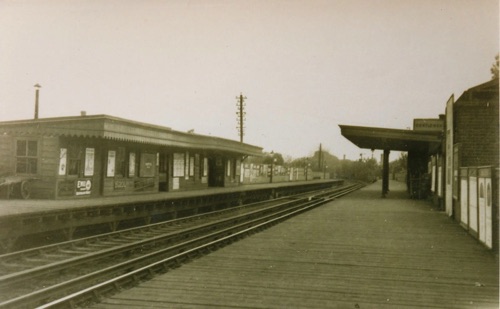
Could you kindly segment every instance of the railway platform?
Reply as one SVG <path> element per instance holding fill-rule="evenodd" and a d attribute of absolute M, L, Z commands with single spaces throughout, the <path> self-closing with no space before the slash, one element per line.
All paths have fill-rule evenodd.
<path fill-rule="evenodd" d="M 130 289 L 103 300 L 92 308 L 104 309 L 117 308 L 499 308 L 499 258 L 480 244 L 446 214 L 435 209 L 428 201 L 408 199 L 404 184 L 392 181 L 387 199 L 380 198 L 381 182 L 377 182 L 358 191 L 288 220 L 188 263 Z"/>
<path fill-rule="evenodd" d="M 8 252 L 12 250 L 21 249 L 42 243 L 69 240 L 106 232 L 114 231 L 124 228 L 159 222 L 258 201 L 341 185 L 345 181 L 338 179 L 320 180 L 255 184 L 230 187 L 215 187 L 207 189 L 107 197 L 74 199 L 46 200 L 0 200 L 0 252 Z"/>

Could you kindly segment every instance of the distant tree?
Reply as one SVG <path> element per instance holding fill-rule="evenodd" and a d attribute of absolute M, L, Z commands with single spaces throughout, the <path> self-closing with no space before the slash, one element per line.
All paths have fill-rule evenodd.
<path fill-rule="evenodd" d="M 499 78 L 499 55 L 498 53 L 495 57 L 495 61 L 492 65 L 492 66 L 490 70 L 492 75 L 492 79 L 496 79 Z"/>
<path fill-rule="evenodd" d="M 333 168 L 334 166 L 338 166 L 340 161 L 337 156 L 330 154 L 329 150 L 322 150 L 321 155 L 319 151 L 315 151 L 311 159 L 313 164 L 312 163 L 313 168 L 318 169 L 324 168 L 326 166 L 332 167 Z M 322 160 L 321 165 L 319 161 L 319 160 L 321 159 Z"/>
<path fill-rule="evenodd" d="M 283 154 L 271 152 L 273 153 L 266 154 L 266 155 L 264 158 L 262 163 L 265 164 L 270 164 L 283 165 L 285 161 L 282 155 Z"/>
<path fill-rule="evenodd" d="M 341 168 L 338 174 L 340 178 L 358 180 L 363 181 L 369 183 L 374 181 L 381 176 L 381 170 L 375 159 L 369 158 L 370 159 L 357 160 L 353 161 L 349 160 L 341 160 Z"/>
<path fill-rule="evenodd" d="M 389 169 L 391 173 L 395 173 L 406 172 L 408 161 L 408 157 L 407 153 L 400 153 L 400 154 L 399 158 L 389 163 Z"/>

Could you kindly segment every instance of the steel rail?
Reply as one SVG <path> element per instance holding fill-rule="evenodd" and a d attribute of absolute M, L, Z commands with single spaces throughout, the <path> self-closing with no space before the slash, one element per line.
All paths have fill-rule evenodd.
<path fill-rule="evenodd" d="M 93 242 L 85 242 L 90 246 L 97 246 L 98 251 L 82 251 L 86 248 L 82 248 L 72 251 L 80 255 L 53 262 L 0 276 L 0 287 L 4 287 L 28 279 L 32 279 L 46 274 L 87 263 L 89 259 L 98 260 L 131 252 L 138 249 L 156 247 L 174 242 L 178 239 L 184 239 L 193 235 L 204 233 L 228 224 L 233 224 L 239 220 L 247 220 L 253 216 L 259 216 L 263 213 L 276 210 L 284 207 L 288 207 L 300 202 L 300 199 L 281 201 L 256 210 L 248 209 L 245 213 L 231 216 L 230 218 L 217 218 L 217 220 L 209 222 L 205 221 L 195 226 L 186 227 L 172 231 L 166 231 L 153 235 L 146 234 L 142 235 L 136 235 L 138 239 L 135 239 L 130 242 L 130 238 L 124 237 L 117 239 L 106 237 L 103 243 L 101 237 L 92 238 Z M 117 236 L 123 236 L 123 233 L 118 233 Z M 149 232 L 149 228 L 144 231 Z M 128 235 L 127 231 L 124 235 Z M 98 246 L 102 244 L 102 248 Z M 99 240 L 99 242 L 94 241 Z"/>
<path fill-rule="evenodd" d="M 42 259 L 45 257 L 53 257 L 71 254 L 85 254 L 85 246 L 96 244 L 114 242 L 120 242 L 118 239 L 122 238 L 127 239 L 142 239 L 144 234 L 160 235 L 164 234 L 170 230 L 177 230 L 184 225 L 188 225 L 192 223 L 197 224 L 200 220 L 204 220 L 216 217 L 221 217 L 225 215 L 231 215 L 238 212 L 247 211 L 261 207 L 271 207 L 271 203 L 277 206 L 281 203 L 286 204 L 290 199 L 285 197 L 271 201 L 254 203 L 222 210 L 197 215 L 186 218 L 177 219 L 128 229 L 74 240 L 16 252 L 0 255 L 0 264 L 4 265 L 13 262 L 18 262 L 24 259 Z M 1 272 L 9 274 L 8 265 L 6 269 L 0 270 L 0 285 L 2 280 Z M 15 265 L 14 267 L 30 269 L 30 266 Z"/>
<path fill-rule="evenodd" d="M 107 233 L 58 243 L 4 254 L 0 256 L 0 264 L 9 264 L 10 261 L 19 261 L 25 258 L 38 258 L 38 256 L 47 256 L 58 255 L 65 250 L 75 253 L 82 248 L 75 249 L 75 247 L 80 247 L 96 242 L 104 242 L 115 239 L 121 235 L 130 236 L 135 233 L 165 233 L 157 230 L 173 227 L 177 227 L 182 224 L 190 223 L 194 221 L 236 212 L 245 209 L 254 208 L 263 206 L 268 207 L 270 203 L 278 203 L 291 199 L 295 199 L 302 196 L 309 196 L 326 191 L 324 189 L 282 197 L 272 200 L 262 201 L 215 211 L 177 219 L 131 228 L 124 230 Z"/>
<path fill-rule="evenodd" d="M 229 243 L 269 227 L 285 220 L 291 217 L 328 202 L 338 197 L 342 196 L 359 189 L 359 185 L 354 188 L 348 189 L 333 196 L 326 197 L 308 202 L 306 206 L 300 208 L 258 224 L 204 244 L 194 248 L 189 249 L 183 252 L 132 271 L 114 278 L 95 285 L 53 301 L 38 307 L 38 309 L 59 308 L 73 308 L 77 305 L 86 303 L 97 302 L 107 293 L 111 294 L 123 288 L 137 284 L 140 279 L 151 279 L 154 275 L 163 273 L 174 266 L 178 266 L 179 261 L 191 260 L 193 255 L 198 255 L 205 252 L 212 252 L 214 247 L 217 249 Z"/>
<path fill-rule="evenodd" d="M 55 254 L 59 253 L 58 250 L 71 250 L 81 245 L 85 245 L 91 242 L 106 241 L 115 238 L 119 235 L 123 235 L 146 232 L 164 228 L 176 226 L 198 220 L 216 216 L 228 213 L 228 214 L 232 213 L 253 207 L 265 206 L 272 202 L 278 203 L 281 201 L 296 198 L 303 196 L 308 196 L 325 191 L 327 189 L 321 189 L 293 195 L 281 197 L 271 200 L 262 201 L 224 209 L 182 218 L 150 224 L 146 226 L 133 227 L 126 230 L 121 230 L 93 236 L 66 241 L 61 242 L 54 244 L 12 252 L 0 255 L 0 263 L 8 264 L 11 261 L 18 261 L 26 257 L 28 258 L 36 256 L 40 256 Z"/>
<path fill-rule="evenodd" d="M 62 290 L 75 289 L 81 289 L 83 285 L 91 281 L 95 281 L 102 276 L 103 273 L 114 276 L 119 276 L 135 268 L 138 262 L 144 264 L 146 259 L 148 264 L 153 260 L 159 257 L 163 257 L 167 254 L 174 254 L 179 255 L 181 251 L 192 252 L 190 247 L 195 246 L 200 246 L 200 244 L 213 241 L 218 238 L 224 238 L 231 234 L 240 233 L 235 231 L 243 229 L 247 229 L 255 225 L 260 225 L 263 220 L 272 220 L 268 218 L 279 216 L 286 216 L 285 212 L 293 211 L 293 213 L 301 210 L 293 210 L 291 208 L 280 211 L 278 214 L 267 215 L 266 218 L 260 218 L 254 219 L 250 222 L 238 223 L 243 216 L 248 216 L 263 211 L 256 211 L 241 215 L 231 219 L 221 220 L 222 223 L 237 222 L 236 226 L 230 227 L 189 240 L 181 244 L 178 244 L 165 249 L 150 253 L 142 257 L 137 258 L 103 269 L 105 270 L 98 271 L 58 284 L 52 286 L 29 294 L 12 299 L 0 304 L 0 307 L 15 307 L 22 306 L 23 303 L 35 304 L 43 301 L 47 301 L 48 295 L 53 295 Z M 325 197 L 329 193 L 323 193 L 304 198 L 299 198 L 298 201 L 307 200 L 306 206 L 295 205 L 295 208 L 306 209 L 316 206 L 339 196 L 349 193 L 359 188 L 354 188 L 350 189 L 343 189 L 332 195 Z M 208 229 L 210 224 L 205 224 Z"/>

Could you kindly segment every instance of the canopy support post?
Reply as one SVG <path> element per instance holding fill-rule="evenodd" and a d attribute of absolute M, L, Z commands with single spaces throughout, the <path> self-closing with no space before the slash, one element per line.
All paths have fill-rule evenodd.
<path fill-rule="evenodd" d="M 389 191 L 389 155 L 390 151 L 388 149 L 384 149 L 383 156 L 383 166 L 382 185 L 382 197 L 386 198 L 386 196 Z"/>

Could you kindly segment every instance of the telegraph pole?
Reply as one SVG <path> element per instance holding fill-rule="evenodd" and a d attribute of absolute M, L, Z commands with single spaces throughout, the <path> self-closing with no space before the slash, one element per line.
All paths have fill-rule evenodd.
<path fill-rule="evenodd" d="M 245 117 L 246 113 L 244 110 L 245 105 L 244 100 L 248 99 L 240 93 L 240 96 L 235 97 L 238 100 L 236 105 L 237 107 L 237 111 L 236 113 L 238 117 L 237 116 L 237 121 L 238 125 L 237 129 L 239 133 L 240 138 L 240 142 L 243 142 L 244 130 L 244 122 L 246 119 Z"/>

